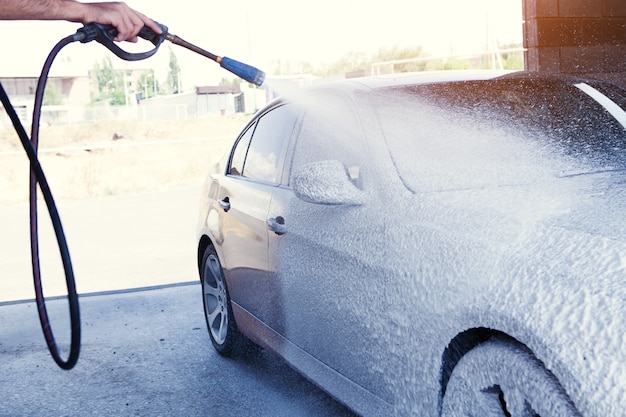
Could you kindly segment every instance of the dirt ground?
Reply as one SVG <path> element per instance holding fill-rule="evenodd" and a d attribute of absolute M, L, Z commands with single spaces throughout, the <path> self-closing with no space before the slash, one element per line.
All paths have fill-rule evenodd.
<path fill-rule="evenodd" d="M 71 199 L 152 191 L 179 185 L 200 183 L 206 175 L 210 166 L 221 157 L 237 134 L 244 126 L 249 116 L 237 115 L 233 116 L 215 116 L 174 121 L 144 121 L 100 122 L 89 124 L 57 126 L 42 126 L 39 141 L 39 158 L 56 200 Z M 18 204 L 27 201 L 29 176 L 28 161 L 16 134 L 11 128 L 0 129 L 0 204 Z"/>

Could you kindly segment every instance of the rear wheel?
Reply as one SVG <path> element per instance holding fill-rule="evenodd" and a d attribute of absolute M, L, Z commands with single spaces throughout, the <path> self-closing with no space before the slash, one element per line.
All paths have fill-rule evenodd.
<path fill-rule="evenodd" d="M 554 376 L 524 347 L 499 338 L 493 338 L 471 350 L 463 356 L 453 370 L 443 396 L 441 415 L 447 417 L 467 417 L 474 416 L 497 417 L 579 417 L 580 413 L 576 409 L 566 393 Z"/>
<path fill-rule="evenodd" d="M 212 343 L 217 352 L 225 356 L 230 356 L 236 353 L 243 343 L 243 336 L 239 333 L 233 316 L 230 298 L 227 289 L 222 268 L 214 248 L 210 246 L 204 252 L 202 263 L 201 276 L 204 310 L 207 327 Z"/>

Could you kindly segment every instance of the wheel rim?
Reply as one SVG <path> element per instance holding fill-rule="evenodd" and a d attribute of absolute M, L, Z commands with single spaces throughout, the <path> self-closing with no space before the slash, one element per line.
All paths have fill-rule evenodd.
<path fill-rule="evenodd" d="M 226 290 L 223 276 L 220 264 L 216 256 L 212 254 L 208 256 L 204 266 L 202 283 L 205 314 L 207 323 L 211 336 L 215 343 L 222 345 L 226 341 L 228 326 L 228 303 Z"/>

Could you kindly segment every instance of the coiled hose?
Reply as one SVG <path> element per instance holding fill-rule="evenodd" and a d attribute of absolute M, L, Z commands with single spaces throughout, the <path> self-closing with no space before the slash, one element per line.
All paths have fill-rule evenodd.
<path fill-rule="evenodd" d="M 69 370 L 75 366 L 79 356 L 81 335 L 79 306 L 71 260 L 65 236 L 56 205 L 42 168 L 37 157 L 39 129 L 44 92 L 50 69 L 54 60 L 63 47 L 73 42 L 79 41 L 85 43 L 96 40 L 122 59 L 129 61 L 142 60 L 154 55 L 165 39 L 191 50 L 213 60 L 232 73 L 258 86 L 263 85 L 265 73 L 251 66 L 226 57 L 220 57 L 168 33 L 168 27 L 159 24 L 162 34 L 157 34 L 145 26 L 139 31 L 138 36 L 151 42 L 155 48 L 142 53 L 128 53 L 117 46 L 114 41 L 116 32 L 114 26 L 91 23 L 81 28 L 74 34 L 59 41 L 48 55 L 39 78 L 35 96 L 31 134 L 29 138 L 2 85 L 0 83 L 0 99 L 10 118 L 29 159 L 31 168 L 29 191 L 31 256 L 37 308 L 44 336 L 49 350 L 55 362 L 63 369 Z M 42 285 L 39 258 L 38 222 L 37 205 L 37 187 L 38 183 L 47 206 L 57 240 L 65 273 L 70 315 L 71 335 L 70 351 L 67 360 L 62 359 L 53 334 L 46 308 Z"/>
<path fill-rule="evenodd" d="M 31 168 L 29 189 L 31 257 L 36 303 L 39 317 L 46 343 L 54 360 L 60 368 L 67 370 L 72 369 L 77 362 L 80 350 L 81 330 L 79 305 L 71 259 L 59 214 L 50 188 L 37 156 L 40 118 L 44 92 L 50 68 L 55 58 L 62 48 L 78 39 L 73 35 L 60 40 L 52 50 L 46 60 L 39 78 L 35 95 L 31 135 L 30 139 L 9 99 L 8 95 L 0 83 L 0 99 L 11 120 L 29 159 Z M 65 274 L 69 307 L 71 332 L 70 352 L 66 361 L 62 358 L 54 336 L 48 315 L 42 285 L 39 252 L 37 199 L 37 188 L 38 184 L 46 204 L 56 237 Z"/>

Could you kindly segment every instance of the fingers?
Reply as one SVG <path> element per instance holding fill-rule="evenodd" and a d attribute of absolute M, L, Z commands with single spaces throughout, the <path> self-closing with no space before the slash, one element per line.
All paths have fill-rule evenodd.
<path fill-rule="evenodd" d="M 111 22 L 116 27 L 118 34 L 115 39 L 117 41 L 122 41 L 137 42 L 138 38 L 137 37 L 138 32 L 145 26 L 146 26 L 159 35 L 163 31 L 153 20 L 121 3 L 123 5 L 120 11 L 121 14 L 119 23 Z"/>
<path fill-rule="evenodd" d="M 153 31 L 158 34 L 162 34 L 162 30 L 160 26 L 151 19 L 140 13 L 138 13 L 141 19 L 142 19 L 143 25 L 148 27 Z"/>
<path fill-rule="evenodd" d="M 85 13 L 82 23 L 87 24 L 91 22 L 95 22 L 103 24 L 109 24 L 115 27 L 117 31 L 117 35 L 114 41 L 120 41 L 137 42 L 137 34 L 145 25 L 156 33 L 161 34 L 162 30 L 153 20 L 138 12 L 121 2 L 103 2 L 101 3 L 84 3 L 85 9 Z"/>
<path fill-rule="evenodd" d="M 117 35 L 114 39 L 119 42 L 124 41 L 137 42 L 137 34 L 144 25 L 144 21 L 140 17 L 138 12 L 134 12 L 133 10 L 128 8 L 128 10 L 122 10 L 120 15 L 115 17 L 112 21 L 111 24 L 117 28 Z"/>

